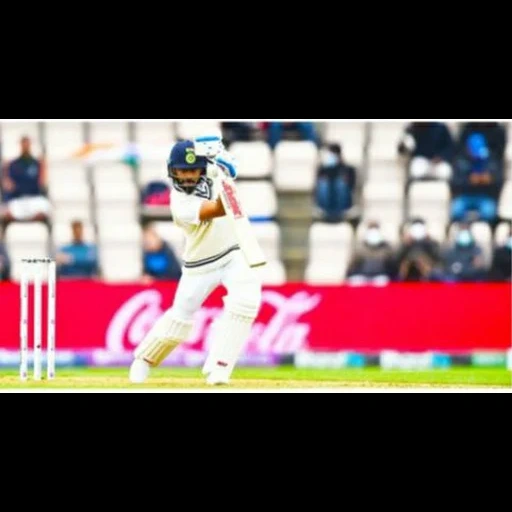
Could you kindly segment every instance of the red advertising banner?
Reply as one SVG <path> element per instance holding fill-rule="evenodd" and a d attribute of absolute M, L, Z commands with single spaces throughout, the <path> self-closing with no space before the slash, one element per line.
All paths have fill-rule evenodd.
<path fill-rule="evenodd" d="M 511 346 L 511 284 L 394 284 L 384 287 L 314 287 L 298 284 L 290 284 L 279 287 L 265 287 L 263 294 L 263 305 L 246 347 L 246 354 L 289 354 L 302 350 L 335 351 L 351 350 L 377 352 L 382 350 L 417 351 L 434 350 L 454 352 L 466 352 L 476 350 L 505 350 Z M 98 282 L 60 281 L 57 286 L 57 350 L 87 351 L 98 349 L 100 354 L 130 354 L 156 319 L 172 304 L 176 283 L 161 283 L 154 285 L 115 285 Z M 0 283 L 0 350 L 19 350 L 19 287 L 11 283 Z M 195 328 L 189 340 L 179 349 L 201 353 L 210 345 L 210 324 L 221 312 L 224 289 L 218 289 L 197 313 Z"/>

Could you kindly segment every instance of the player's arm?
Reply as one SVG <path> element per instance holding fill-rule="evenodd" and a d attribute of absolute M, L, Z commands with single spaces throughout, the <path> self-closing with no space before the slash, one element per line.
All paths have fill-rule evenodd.
<path fill-rule="evenodd" d="M 226 213 L 222 202 L 220 196 L 215 201 L 207 200 L 203 201 L 200 207 L 199 212 L 199 221 L 205 221 L 224 216 Z"/>

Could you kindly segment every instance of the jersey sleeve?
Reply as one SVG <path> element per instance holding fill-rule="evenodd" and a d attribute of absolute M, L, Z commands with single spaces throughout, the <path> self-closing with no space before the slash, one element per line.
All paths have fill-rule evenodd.
<path fill-rule="evenodd" d="M 174 219 L 183 223 L 196 225 L 200 223 L 199 216 L 200 209 L 204 199 L 196 196 L 188 196 L 180 194 L 172 199 L 171 207 L 171 211 Z"/>

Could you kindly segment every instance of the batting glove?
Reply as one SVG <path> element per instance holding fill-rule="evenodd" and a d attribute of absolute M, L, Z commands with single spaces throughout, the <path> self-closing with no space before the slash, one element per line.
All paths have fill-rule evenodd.
<path fill-rule="evenodd" d="M 216 164 L 229 176 L 235 180 L 238 174 L 237 164 L 233 156 L 225 150 L 218 155 L 213 159 Z"/>

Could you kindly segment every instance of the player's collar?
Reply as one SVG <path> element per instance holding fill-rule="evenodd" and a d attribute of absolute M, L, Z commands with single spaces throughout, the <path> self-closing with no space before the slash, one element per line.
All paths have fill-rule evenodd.
<path fill-rule="evenodd" d="M 210 200 L 212 199 L 213 182 L 205 176 L 201 176 L 193 190 L 190 194 L 196 196 Z M 173 187 L 178 191 L 187 194 L 189 194 L 185 189 L 173 180 L 172 181 Z"/>

